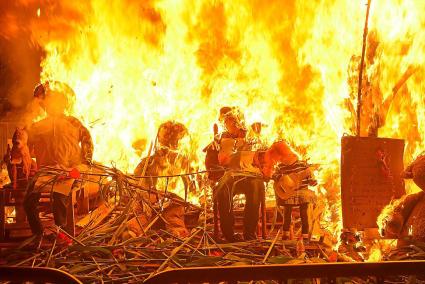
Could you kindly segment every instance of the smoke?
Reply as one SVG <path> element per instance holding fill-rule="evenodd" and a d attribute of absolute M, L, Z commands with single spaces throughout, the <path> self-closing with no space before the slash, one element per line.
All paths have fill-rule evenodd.
<path fill-rule="evenodd" d="M 40 63 L 43 55 L 42 50 L 38 44 L 33 41 L 30 26 L 32 19 L 36 17 L 36 6 L 27 3 L 16 1 L 1 1 L 0 5 L 0 97 L 3 102 L 3 109 L 6 101 L 14 108 L 20 108 L 25 106 L 31 100 L 33 87 L 39 81 L 41 68 Z"/>

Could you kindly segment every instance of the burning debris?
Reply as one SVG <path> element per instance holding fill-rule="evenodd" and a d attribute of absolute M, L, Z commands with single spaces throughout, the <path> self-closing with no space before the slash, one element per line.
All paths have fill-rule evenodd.
<path fill-rule="evenodd" d="M 90 174 L 98 176 L 102 195 L 105 199 L 104 203 L 76 224 L 80 227 L 75 238 L 56 226 L 49 227 L 41 240 L 34 244 L 30 243 L 34 238 L 22 243 L 18 249 L 2 250 L 2 264 L 41 267 L 55 267 L 73 274 L 84 282 L 123 283 L 140 282 L 168 268 L 261 264 L 291 264 L 344 261 L 363 261 L 368 255 L 365 248 L 360 246 L 361 240 L 358 234 L 342 234 L 343 246 L 351 246 L 350 250 L 333 251 L 332 247 L 320 241 L 311 241 L 307 243 L 295 240 L 282 240 L 282 230 L 271 231 L 269 241 L 264 239 L 232 243 L 218 243 L 212 237 L 212 207 L 211 200 L 201 208 L 190 204 L 170 193 L 148 189 L 140 184 L 140 177 L 126 175 L 114 168 L 109 168 L 94 164 L 99 170 L 97 174 L 81 172 L 82 176 Z M 164 227 L 163 200 L 168 200 L 186 206 L 185 223 L 190 231 L 188 235 L 183 237 L 176 234 Z M 388 251 L 382 258 L 390 260 L 411 259 L 424 259 L 424 248 L 418 242 L 417 246 L 402 247 Z M 59 231 L 67 237 L 55 240 L 52 238 Z M 63 170 L 51 170 L 50 174 L 64 175 Z M 148 195 L 157 195 L 157 201 L 145 198 Z M 145 215 L 149 210 L 152 217 L 147 221 Z M 187 222 L 193 214 L 197 217 Z M 195 173 L 191 175 L 201 175 L 206 173 Z M 137 230 L 133 230 L 135 226 L 139 226 Z M 382 248 L 379 252 L 386 251 Z"/>
<path fill-rule="evenodd" d="M 93 174 L 101 177 L 102 196 L 109 197 L 109 201 L 95 210 L 79 223 L 81 230 L 74 238 L 56 226 L 50 229 L 56 233 L 58 229 L 72 240 L 68 243 L 57 241 L 50 243 L 46 234 L 35 244 L 36 250 L 26 248 L 31 243 L 25 242 L 17 249 L 2 252 L 3 258 L 9 265 L 24 265 L 56 267 L 67 271 L 88 282 L 100 279 L 105 282 L 123 283 L 143 280 L 169 267 L 185 267 L 205 265 L 222 265 L 313 262 L 321 261 L 317 257 L 328 257 L 326 253 L 332 248 L 316 243 L 307 244 L 302 247 L 295 241 L 281 241 L 281 229 L 272 240 L 267 240 L 225 244 L 219 244 L 211 236 L 212 219 L 211 204 L 205 204 L 203 209 L 186 202 L 172 193 L 152 190 L 140 185 L 140 178 L 126 175 L 114 169 L 93 165 L 102 170 L 102 174 Z M 180 236 L 162 225 L 168 221 L 165 214 L 167 209 L 163 207 L 164 199 L 187 207 L 185 215 L 201 213 L 201 217 L 192 221 L 190 233 L 185 236 Z M 158 199 L 154 202 L 146 197 L 154 194 Z M 57 171 L 57 175 L 63 175 L 63 171 Z M 137 222 L 139 230 L 134 229 Z M 145 216 L 152 216 L 148 221 Z"/>

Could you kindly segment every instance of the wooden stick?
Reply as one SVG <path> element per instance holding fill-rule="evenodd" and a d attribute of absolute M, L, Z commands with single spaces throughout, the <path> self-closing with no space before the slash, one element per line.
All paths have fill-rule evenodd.
<path fill-rule="evenodd" d="M 54 250 L 56 246 L 57 240 L 57 238 L 55 238 L 55 239 L 50 252 L 48 258 L 46 262 L 46 267 L 48 267 L 52 256 Z M 57 229 L 56 236 L 59 232 L 59 227 L 57 227 Z"/>
<path fill-rule="evenodd" d="M 276 235 L 267 252 L 262 261 L 262 262 L 264 265 L 269 256 L 277 240 L 280 235 L 281 231 L 281 229 L 280 227 Z"/>
<path fill-rule="evenodd" d="M 357 112 L 357 136 L 360 136 L 361 112 L 361 100 L 362 92 L 361 94 L 362 85 L 363 69 L 366 45 L 366 41 L 368 30 L 368 21 L 370 8 L 371 0 L 368 0 L 366 16 L 364 28 L 363 37 L 362 51 L 361 60 L 359 71 L 358 91 Z"/>
<path fill-rule="evenodd" d="M 167 260 L 162 263 L 160 267 L 147 278 L 148 279 L 155 275 L 157 273 L 162 271 L 169 262 L 177 253 L 179 251 L 189 242 L 200 232 L 202 231 L 202 228 L 198 228 L 194 233 L 183 242 L 180 246 L 175 248 L 168 257 Z"/>
<path fill-rule="evenodd" d="M 53 225 L 54 227 L 63 233 L 68 237 L 77 243 L 82 246 L 86 246 L 85 244 L 78 240 L 74 237 L 70 235 L 70 234 L 60 227 L 56 225 Z"/>

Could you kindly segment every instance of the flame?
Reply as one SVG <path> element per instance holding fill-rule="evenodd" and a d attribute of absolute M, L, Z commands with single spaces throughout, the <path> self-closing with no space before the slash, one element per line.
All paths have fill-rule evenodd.
<path fill-rule="evenodd" d="M 384 233 L 387 225 L 390 220 L 391 222 L 392 216 L 392 215 L 395 209 L 400 206 L 400 205 L 403 201 L 403 198 L 395 200 L 394 200 L 384 207 L 379 215 L 377 219 L 377 223 L 379 232 L 382 237 L 385 235 Z"/>
<path fill-rule="evenodd" d="M 360 55 L 366 1 L 215 1 L 127 0 L 106 2 L 101 0 L 43 2 L 38 11 L 43 10 L 43 17 L 38 17 L 30 23 L 34 40 L 44 48 L 46 55 L 42 63 L 42 80 L 52 79 L 66 82 L 73 87 L 78 97 L 72 113 L 90 127 L 95 145 L 95 159 L 106 164 L 113 162 L 123 170 L 131 172 L 139 161 L 141 152 L 147 153 L 147 143 L 135 143 L 154 140 L 158 126 L 166 120 L 174 120 L 184 123 L 190 131 L 191 141 L 186 146 L 197 158 L 196 164 L 202 169 L 203 156 L 202 149 L 213 139 L 212 125 L 217 119 L 219 108 L 225 105 L 238 106 L 243 110 L 248 124 L 260 121 L 266 124 L 262 135 L 268 144 L 279 138 L 284 138 L 291 142 L 303 157 L 321 165 L 318 175 L 320 185 L 317 191 L 326 206 L 325 221 L 331 232 L 337 232 L 341 225 L 340 220 L 339 175 L 340 139 L 344 133 L 351 133 L 353 117 L 347 107 L 347 101 L 356 106 L 356 98 L 350 98 L 349 65 L 351 57 Z M 407 139 L 405 162 L 409 161 L 424 148 L 425 110 L 423 78 L 425 1 L 373 0 L 368 28 L 375 34 L 379 42 L 373 61 L 367 66 L 366 75 L 375 93 L 379 104 L 389 97 L 395 85 L 410 66 L 416 68 L 414 73 L 399 89 L 386 116 L 386 122 L 379 136 Z M 136 144 L 143 149 L 133 149 Z"/>
<path fill-rule="evenodd" d="M 15 223 L 16 221 L 16 208 L 13 206 L 6 206 L 5 209 L 5 217 L 6 223 L 11 224 Z"/>
<path fill-rule="evenodd" d="M 408 229 L 408 236 L 412 236 L 413 234 L 413 227 L 411 224 L 410 227 Z"/>
<path fill-rule="evenodd" d="M 384 256 L 390 251 L 396 247 L 397 240 L 376 240 L 369 249 L 368 253 L 369 255 L 367 259 L 366 258 L 366 262 L 375 262 L 382 261 Z"/>

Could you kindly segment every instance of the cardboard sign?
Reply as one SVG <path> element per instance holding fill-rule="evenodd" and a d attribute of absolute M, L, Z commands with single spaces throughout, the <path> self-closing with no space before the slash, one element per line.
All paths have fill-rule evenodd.
<path fill-rule="evenodd" d="M 404 140 L 383 138 L 365 137 L 355 137 L 347 136 L 342 138 L 341 163 L 341 191 L 343 224 L 344 228 L 362 230 L 366 228 L 377 228 L 376 220 L 381 211 L 392 199 L 402 196 L 405 192 L 403 179 L 399 176 L 403 170 L 403 162 Z"/>

